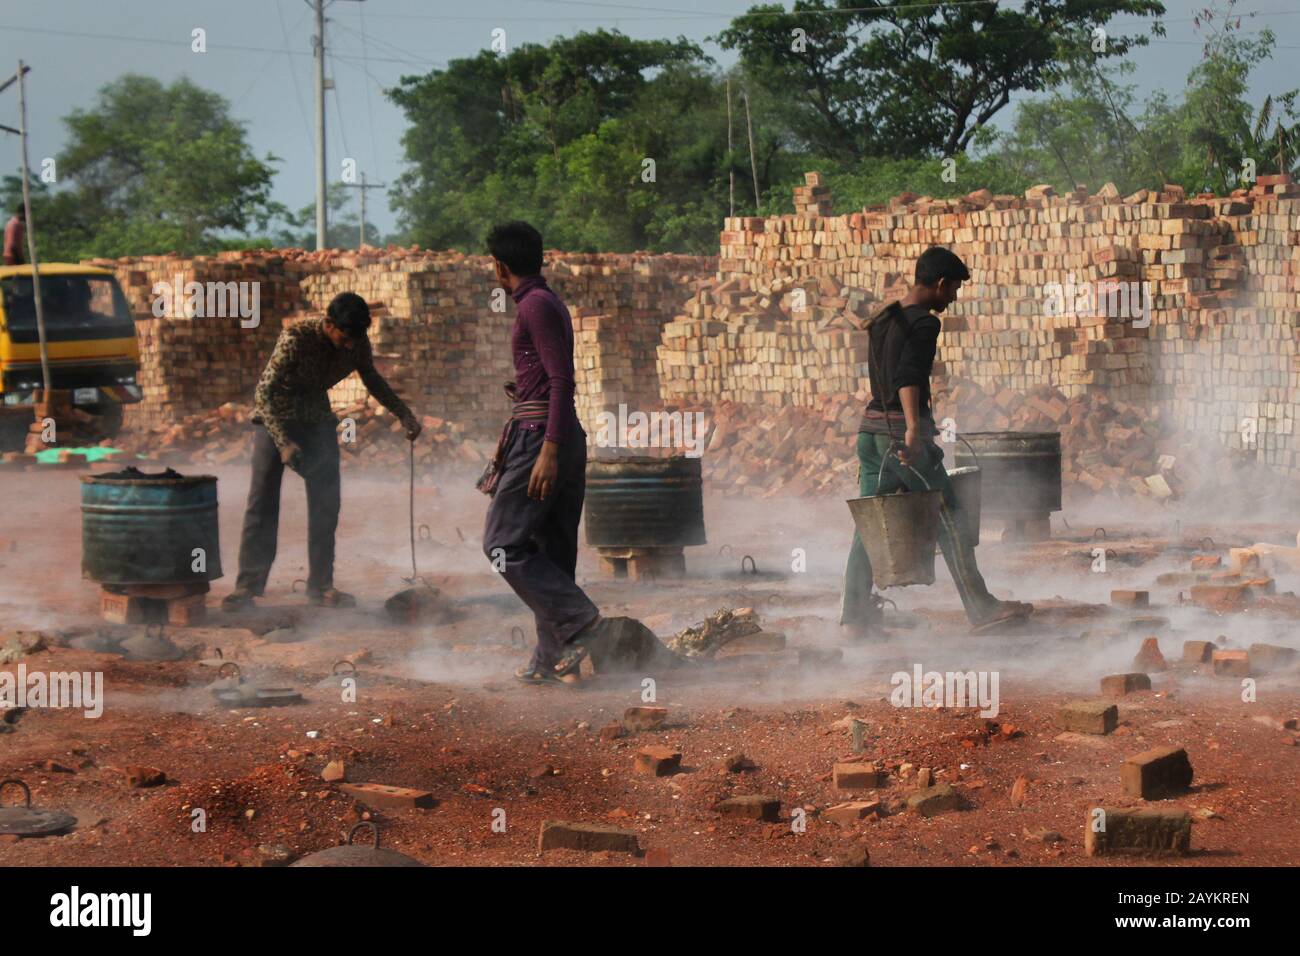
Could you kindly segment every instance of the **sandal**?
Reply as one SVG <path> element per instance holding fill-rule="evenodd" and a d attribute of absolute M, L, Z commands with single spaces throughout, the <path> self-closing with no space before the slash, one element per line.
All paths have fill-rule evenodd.
<path fill-rule="evenodd" d="M 222 601 L 222 607 L 225 612 L 232 612 L 242 610 L 254 606 L 254 594 L 250 591 L 242 589 L 237 589 L 224 597 Z"/>
<path fill-rule="evenodd" d="M 590 643 L 602 635 L 605 622 L 604 618 L 598 617 L 565 644 L 563 656 L 552 668 L 554 674 L 558 677 L 563 677 L 577 671 L 582 663 L 590 654 Z"/>
<path fill-rule="evenodd" d="M 308 591 L 308 600 L 311 605 L 332 608 L 348 608 L 355 607 L 357 602 L 354 596 L 332 587 L 326 589 Z"/>
<path fill-rule="evenodd" d="M 974 633 L 981 633 L 995 628 L 1001 625 L 1008 624 L 1026 619 L 1032 614 L 1034 609 L 1032 604 L 1024 602 L 1012 601 L 997 601 L 991 608 L 984 618 L 974 624 L 970 630 Z"/>
<path fill-rule="evenodd" d="M 564 683 L 559 676 L 543 669 L 524 666 L 514 671 L 514 679 L 524 684 L 537 685 L 556 685 Z"/>

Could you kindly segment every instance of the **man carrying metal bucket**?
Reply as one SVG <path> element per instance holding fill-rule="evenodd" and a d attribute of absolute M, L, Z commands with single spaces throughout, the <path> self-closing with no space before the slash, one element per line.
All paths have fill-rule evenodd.
<path fill-rule="evenodd" d="M 914 492 L 937 490 L 942 493 L 938 541 L 970 622 L 979 629 L 1032 614 L 1032 604 L 995 599 L 989 592 L 977 566 L 973 542 L 962 521 L 957 497 L 942 462 L 943 452 L 935 440 L 936 432 L 930 406 L 930 378 L 942 323 L 938 317 L 956 298 L 962 283 L 971 277 L 960 257 L 942 247 L 930 247 L 916 261 L 913 285 L 901 300 L 890 303 L 871 320 L 868 367 L 872 397 L 860 425 L 857 444 L 860 492 L 863 497 L 889 494 L 904 489 Z M 873 569 L 859 534 L 855 533 L 846 570 L 840 627 L 849 639 L 867 638 L 882 624 L 881 600 L 873 592 Z"/>

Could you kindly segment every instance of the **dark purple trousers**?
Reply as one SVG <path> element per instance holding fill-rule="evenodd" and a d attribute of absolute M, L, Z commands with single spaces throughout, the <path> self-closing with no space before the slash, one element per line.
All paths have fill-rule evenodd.
<path fill-rule="evenodd" d="M 527 496 L 529 478 L 545 437 L 540 429 L 516 429 L 507 447 L 499 483 L 484 522 L 483 549 L 509 585 L 534 614 L 538 639 L 532 660 L 533 668 L 547 668 L 557 662 L 567 641 L 598 617 L 598 610 L 575 581 L 578 542 L 578 532 L 585 492 L 586 435 L 576 423 L 567 440 L 560 446 L 557 479 L 548 497 L 541 501 Z"/>

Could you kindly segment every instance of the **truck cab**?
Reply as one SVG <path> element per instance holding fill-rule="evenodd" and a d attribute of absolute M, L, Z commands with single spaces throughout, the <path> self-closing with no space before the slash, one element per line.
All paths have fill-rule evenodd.
<path fill-rule="evenodd" d="M 69 391 L 75 407 L 102 418 L 104 437 L 113 437 L 120 427 L 125 405 L 141 401 L 142 393 L 138 383 L 139 355 L 134 323 L 124 294 L 111 270 L 74 264 L 50 263 L 39 266 L 44 322 L 52 389 Z M 35 394 L 43 385 L 31 265 L 0 266 L 0 449 L 13 450 L 15 434 L 20 449 L 28 426 L 32 423 Z"/>

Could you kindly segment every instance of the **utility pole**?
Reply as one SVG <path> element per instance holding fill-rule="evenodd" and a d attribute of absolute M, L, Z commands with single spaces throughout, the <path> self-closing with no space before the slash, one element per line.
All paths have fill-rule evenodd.
<path fill-rule="evenodd" d="M 334 88 L 333 80 L 325 77 L 325 0 L 306 0 L 315 11 L 316 32 L 313 38 L 313 50 L 315 62 L 316 155 L 316 250 L 323 250 L 327 244 L 328 214 L 327 205 L 325 92 Z"/>
<path fill-rule="evenodd" d="M 745 104 L 746 118 L 748 133 L 748 139 L 755 200 L 755 211 L 757 215 L 760 201 L 754 144 L 749 97 L 747 91 L 743 93 Z"/>
<path fill-rule="evenodd" d="M 30 70 L 20 59 L 16 75 L 0 86 L 1 93 L 16 81 L 18 85 L 20 116 L 20 124 L 17 130 L 4 126 L 0 126 L 5 132 L 16 133 L 20 139 L 22 188 L 25 222 L 25 232 L 32 271 L 33 291 L 45 401 L 49 402 L 52 383 L 48 353 L 35 234 L 35 229 L 30 199 L 26 109 L 24 76 Z"/>
<path fill-rule="evenodd" d="M 316 155 L 316 251 L 324 250 L 327 242 L 326 132 L 325 105 L 325 73 L 324 0 L 314 0 L 316 27 L 316 32 L 313 38 L 313 47 L 315 62 Z"/>
<path fill-rule="evenodd" d="M 344 184 L 352 188 L 358 188 L 360 192 L 360 225 L 358 251 L 365 245 L 366 235 L 366 191 L 370 189 L 380 189 L 385 187 L 385 183 L 371 184 L 366 183 L 366 175 L 362 171 L 360 183 Z"/>
<path fill-rule="evenodd" d="M 733 141 L 731 87 L 730 76 L 727 76 L 726 83 L 727 129 L 728 137 L 729 196 L 730 216 L 735 217 Z"/>

